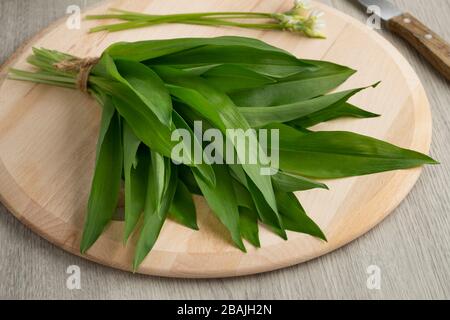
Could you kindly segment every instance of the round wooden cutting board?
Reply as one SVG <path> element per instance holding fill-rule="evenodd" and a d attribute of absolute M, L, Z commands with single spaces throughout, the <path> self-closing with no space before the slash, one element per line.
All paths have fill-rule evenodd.
<path fill-rule="evenodd" d="M 17 218 L 42 237 L 74 254 L 79 254 L 79 246 L 95 158 L 95 150 L 101 110 L 93 99 L 77 91 L 3 79 L 9 67 L 30 68 L 25 61 L 33 46 L 60 50 L 79 56 L 99 56 L 106 47 L 115 42 L 182 37 L 208 37 L 226 35 L 237 35 L 257 38 L 287 50 L 302 58 L 323 59 L 349 66 L 359 71 L 339 89 L 345 89 L 368 85 L 382 80 L 382 84 L 375 89 L 369 89 L 357 95 L 351 102 L 383 116 L 379 118 L 363 120 L 348 119 L 322 124 L 317 128 L 328 130 L 347 130 L 376 137 L 404 147 L 427 153 L 430 145 L 432 124 L 429 106 L 422 84 L 409 64 L 390 43 L 361 23 L 333 9 L 320 4 L 314 5 L 326 12 L 327 40 L 308 39 L 286 32 L 248 30 L 182 25 L 167 25 L 110 34 L 104 33 L 88 34 L 86 30 L 101 23 L 97 21 L 83 21 L 80 30 L 68 30 L 65 21 L 60 21 L 38 34 L 12 57 L 2 69 L 0 93 L 0 188 L 1 200 Z M 326 243 L 309 236 L 290 232 L 287 242 L 261 227 L 262 248 L 256 249 L 247 243 L 248 253 L 244 254 L 234 247 L 226 231 L 210 211 L 202 198 L 196 198 L 200 231 L 195 232 L 168 220 L 155 247 L 138 272 L 153 275 L 176 277 L 224 277 L 258 273 L 293 265 L 322 255 L 346 244 L 369 230 L 385 218 L 409 192 L 420 175 L 420 168 L 327 182 L 331 190 L 312 190 L 298 195 L 309 214 L 322 228 L 330 241 Z M 190 1 L 168 0 L 119 0 L 105 3 L 88 11 L 89 14 L 102 13 L 111 7 L 141 12 L 161 13 L 211 11 L 259 11 L 268 12 L 285 11 L 291 8 L 293 1 L 253 0 L 242 1 L 228 0 L 200 0 Z M 122 243 L 123 222 L 113 222 L 97 242 L 84 257 L 115 268 L 130 270 L 134 247 L 132 240 L 126 247 Z"/>

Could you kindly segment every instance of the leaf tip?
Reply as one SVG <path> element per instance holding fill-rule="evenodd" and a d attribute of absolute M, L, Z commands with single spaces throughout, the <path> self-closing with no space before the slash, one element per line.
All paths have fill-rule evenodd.
<path fill-rule="evenodd" d="M 421 157 L 421 164 L 424 165 L 438 165 L 442 164 L 440 162 L 425 154 L 419 153 L 419 154 Z"/>
<path fill-rule="evenodd" d="M 259 230 L 258 233 L 257 233 L 255 238 L 253 242 L 254 242 L 253 245 L 257 248 L 261 248 L 261 244 L 259 236 Z"/>
<path fill-rule="evenodd" d="M 320 185 L 319 183 L 319 188 L 326 190 L 330 190 L 330 187 L 329 189 L 328 185 L 321 183 Z"/>
<path fill-rule="evenodd" d="M 137 273 L 141 264 L 143 259 L 140 259 L 136 257 L 133 261 L 132 267 L 132 271 L 134 274 Z"/>
<path fill-rule="evenodd" d="M 89 250 L 92 245 L 92 242 L 88 241 L 84 233 L 80 244 L 80 253 L 83 255 Z"/>
<path fill-rule="evenodd" d="M 379 81 L 377 82 L 370 87 L 374 88 L 378 87 L 381 83 L 383 81 Z"/>
<path fill-rule="evenodd" d="M 83 255 L 87 252 L 88 248 L 82 245 L 81 247 L 80 245 L 80 253 Z"/>
<path fill-rule="evenodd" d="M 366 117 L 369 118 L 374 118 L 381 117 L 381 114 L 374 113 L 370 112 L 367 112 Z"/>
<path fill-rule="evenodd" d="M 323 241 L 328 243 L 328 240 L 325 234 L 320 230 L 320 232 L 318 236 L 317 236 L 320 240 L 324 240 Z"/>
<path fill-rule="evenodd" d="M 239 239 L 234 241 L 239 250 L 240 250 L 245 253 L 247 253 L 247 250 L 242 240 L 243 239 Z"/>

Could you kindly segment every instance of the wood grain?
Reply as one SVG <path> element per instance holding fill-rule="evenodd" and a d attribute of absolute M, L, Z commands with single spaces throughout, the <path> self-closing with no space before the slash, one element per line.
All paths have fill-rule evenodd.
<path fill-rule="evenodd" d="M 450 45 L 437 34 L 408 12 L 401 15 L 390 19 L 387 24 L 389 29 L 403 38 L 423 55 L 425 59 L 429 61 L 447 80 L 450 80 Z"/>
<path fill-rule="evenodd" d="M 234 298 L 299 299 L 317 298 L 328 299 L 354 298 L 358 299 L 401 298 L 444 298 L 450 295 L 449 245 L 450 223 L 447 213 L 450 209 L 448 181 L 450 177 L 450 156 L 447 147 L 450 137 L 449 116 L 450 93 L 447 82 L 424 62 L 421 57 L 390 34 L 382 31 L 411 62 L 423 80 L 430 97 L 435 115 L 435 133 L 432 155 L 441 161 L 441 166 L 427 168 L 411 194 L 389 218 L 369 233 L 341 249 L 316 260 L 280 271 L 238 279 L 194 281 L 146 277 L 120 272 L 91 263 L 59 250 L 31 232 L 9 214 L 0 214 L 0 297 L 13 298 L 87 298 L 184 299 L 199 298 L 222 299 Z M 13 1 L 8 0 L 0 2 L 0 25 L 5 32 L 0 35 L 3 45 L 0 49 L 0 60 L 4 60 L 26 39 L 58 17 L 64 15 L 66 7 L 71 4 L 83 5 L 98 2 L 94 0 L 33 0 Z M 408 0 L 394 0 L 398 6 L 409 9 L 423 21 L 446 38 L 450 40 L 450 29 L 445 15 L 450 9 L 450 4 L 444 0 L 424 1 Z M 65 285 L 67 275 L 64 270 L 71 264 L 79 265 L 82 271 L 82 290 L 68 290 Z M 366 268 L 372 264 L 380 266 L 382 273 L 382 290 L 367 290 L 366 285 Z M 364 21 L 366 16 L 346 1 L 337 0 L 332 2 L 335 7 Z"/>

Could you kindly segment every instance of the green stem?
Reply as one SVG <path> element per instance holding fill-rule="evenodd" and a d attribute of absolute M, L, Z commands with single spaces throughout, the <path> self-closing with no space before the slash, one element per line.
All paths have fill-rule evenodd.
<path fill-rule="evenodd" d="M 276 23 L 244 23 L 228 21 L 221 20 L 207 21 L 205 19 L 202 21 L 199 20 L 194 22 L 196 24 L 208 25 L 219 26 L 230 26 L 243 28 L 260 29 L 279 30 L 283 29 L 283 27 Z"/>
<path fill-rule="evenodd" d="M 95 19 L 112 19 L 110 18 L 128 19 L 129 18 L 134 20 L 137 19 L 145 19 L 164 18 L 187 19 L 191 19 L 205 17 L 217 16 L 224 17 L 236 16 L 252 18 L 269 18 L 274 15 L 270 13 L 250 12 L 216 12 L 194 13 L 175 14 L 161 15 L 156 15 L 146 14 L 128 11 L 116 9 L 109 9 L 114 12 L 118 12 L 118 14 L 89 15 L 85 18 L 90 20 Z"/>
<path fill-rule="evenodd" d="M 76 80 L 73 78 L 57 76 L 51 74 L 40 72 L 30 72 L 14 69 L 10 69 L 9 79 L 16 80 L 25 81 L 44 84 L 57 86 L 74 89 L 76 88 Z"/>
<path fill-rule="evenodd" d="M 104 25 L 92 28 L 89 32 L 95 32 L 104 31 L 115 32 L 125 30 L 145 27 L 152 26 L 165 23 L 179 23 L 200 25 L 221 26 L 229 26 L 245 28 L 258 29 L 278 30 L 282 30 L 284 28 L 276 23 L 246 23 L 229 21 L 221 20 L 222 19 L 207 18 L 187 20 L 181 20 L 165 18 L 164 20 L 142 21 L 130 21 L 122 23 L 113 24 L 109 25 Z"/>
<path fill-rule="evenodd" d="M 157 22 L 155 23 L 153 22 L 132 21 L 128 22 L 122 23 L 108 25 L 104 25 L 92 28 L 88 31 L 91 33 L 102 31 L 114 32 L 124 30 L 132 29 L 150 26 L 159 24 L 161 24 Z"/>
<path fill-rule="evenodd" d="M 77 74 L 73 72 L 64 72 L 55 68 L 55 64 L 61 62 L 61 61 L 75 58 L 74 56 L 68 55 L 57 51 L 37 48 L 33 48 L 33 54 L 28 57 L 27 61 L 39 69 L 35 72 L 33 72 L 14 69 L 10 69 L 8 76 L 11 79 L 51 85 L 74 89 L 76 88 Z"/>

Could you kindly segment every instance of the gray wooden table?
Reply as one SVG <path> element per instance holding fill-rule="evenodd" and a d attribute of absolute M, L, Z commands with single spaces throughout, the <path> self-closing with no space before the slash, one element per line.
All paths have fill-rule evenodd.
<path fill-rule="evenodd" d="M 286 269 L 265 274 L 239 278 L 219 280 L 191 280 L 169 279 L 134 275 L 104 267 L 66 253 L 37 236 L 15 219 L 4 207 L 0 205 L 0 298 L 38 299 L 234 299 L 405 299 L 450 298 L 450 85 L 424 62 L 420 56 L 403 42 L 384 31 L 380 31 L 405 55 L 422 79 L 430 99 L 434 120 L 434 131 L 432 156 L 442 162 L 440 166 L 427 167 L 417 185 L 396 211 L 382 223 L 364 236 L 341 249 L 318 259 Z M 56 19 L 64 15 L 67 7 L 73 4 L 86 7 L 100 0 L 0 0 L 0 62 L 4 62 L 22 42 Z M 450 0 L 394 0 L 397 5 L 412 12 L 450 42 Z M 367 18 L 350 0 L 321 0 L 363 21 Z M 67 268 L 71 265 L 78 265 L 81 271 L 81 290 L 70 290 L 66 288 Z M 368 266 L 379 266 L 381 278 L 381 289 L 367 289 Z"/>

